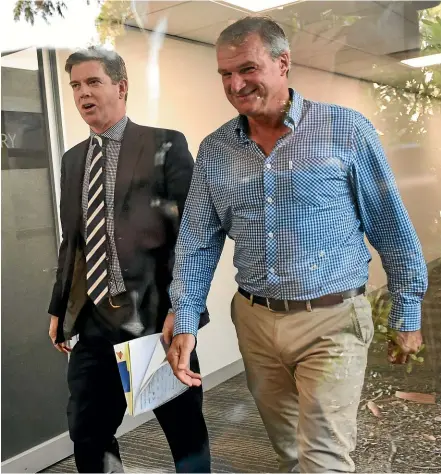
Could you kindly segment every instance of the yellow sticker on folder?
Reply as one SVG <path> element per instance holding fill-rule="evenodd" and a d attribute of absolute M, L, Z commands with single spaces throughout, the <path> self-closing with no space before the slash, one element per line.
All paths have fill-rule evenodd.
<path fill-rule="evenodd" d="M 161 334 L 155 334 L 139 338 L 114 346 L 115 354 L 122 384 L 126 397 L 128 414 L 134 416 L 154 409 L 164 404 L 183 393 L 188 387 L 180 382 L 174 375 L 172 370 L 166 359 L 166 349 L 163 343 Z"/>
<path fill-rule="evenodd" d="M 131 415 L 133 415 L 132 394 L 132 386 L 130 364 L 130 354 L 129 343 L 122 343 L 114 346 L 119 371 L 126 399 L 128 412 Z"/>

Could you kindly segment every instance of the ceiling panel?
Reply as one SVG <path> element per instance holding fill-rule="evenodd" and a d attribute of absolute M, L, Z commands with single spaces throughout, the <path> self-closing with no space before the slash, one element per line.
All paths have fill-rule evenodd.
<path fill-rule="evenodd" d="M 385 2 L 381 1 L 377 2 L 384 7 L 394 11 L 399 15 L 403 17 L 408 21 L 413 23 L 418 24 L 418 12 L 427 9 L 432 8 L 440 4 L 439 0 L 420 0 L 418 1 L 395 1 Z"/>
<path fill-rule="evenodd" d="M 220 34 L 224 29 L 228 27 L 231 21 L 235 21 L 233 20 L 223 21 L 210 25 L 206 27 L 195 30 L 185 32 L 185 36 L 194 40 L 202 42 L 211 44 L 215 44 Z M 293 30 L 287 26 L 283 26 L 284 31 L 289 39 L 293 34 Z"/>
<path fill-rule="evenodd" d="M 187 32 L 185 36 L 197 41 L 214 45 L 221 32 L 231 23 L 228 21 L 221 21 L 223 22 L 216 23 L 200 29 L 194 30 Z"/>
<path fill-rule="evenodd" d="M 294 63 L 369 80 L 398 84 L 402 84 L 415 71 L 399 63 L 401 58 L 418 55 L 421 42 L 418 23 L 418 10 L 432 7 L 441 3 L 437 1 L 316 1 L 299 1 L 287 6 L 263 13 L 272 17 L 283 27 L 291 44 L 292 58 Z M 138 12 L 142 18 L 144 28 L 152 30 L 162 18 L 166 17 L 168 21 L 167 33 L 180 37 L 210 44 L 214 44 L 222 30 L 232 22 L 246 15 L 243 10 L 213 1 L 193 1 L 179 2 L 175 1 L 137 2 Z M 137 26 L 133 20 L 131 24 Z"/>
<path fill-rule="evenodd" d="M 223 21 L 236 20 L 242 17 L 243 13 L 237 10 L 225 7 L 219 4 L 208 1 L 192 1 L 188 2 L 181 2 L 176 5 L 166 9 L 147 14 L 142 19 L 144 23 L 144 29 L 153 30 L 161 19 L 167 18 L 167 33 L 180 36 L 189 31 L 193 31 L 209 27 Z"/>
<path fill-rule="evenodd" d="M 338 51 L 343 50 L 348 47 L 344 37 L 339 37 L 335 40 L 331 40 L 327 38 L 323 38 L 314 34 L 312 34 L 306 31 L 298 31 L 292 34 L 290 44 L 292 57 L 299 58 L 310 58 L 325 54 L 334 56 Z"/>
<path fill-rule="evenodd" d="M 389 11 L 385 16 L 373 19 L 367 18 L 356 22 L 347 35 L 347 42 L 352 46 L 374 54 L 387 54 L 412 49 L 419 48 L 420 44 L 419 30 L 417 25 L 408 21 L 393 11 Z"/>
<path fill-rule="evenodd" d="M 325 12 L 332 11 L 337 16 L 343 17 L 354 16 L 363 16 L 374 15 L 382 13 L 384 9 L 376 2 L 370 1 L 352 1 L 348 0 L 343 2 L 323 1 L 307 1 L 299 2 L 289 6 L 269 12 L 272 17 L 285 24 L 292 24 L 293 20 L 298 20 L 299 24 L 304 28 L 315 23 L 323 20 L 323 16 Z"/>
<path fill-rule="evenodd" d="M 302 41 L 310 43 L 308 47 L 312 47 L 317 41 L 323 43 L 321 38 L 338 43 L 343 43 L 353 48 L 374 54 L 390 54 L 399 51 L 405 51 L 419 48 L 420 42 L 419 32 L 416 25 L 399 16 L 394 12 L 389 12 L 386 18 L 377 18 L 373 21 L 372 18 L 364 18 L 357 21 L 352 26 L 345 26 L 330 20 L 323 20 L 308 24 L 301 28 Z M 312 36 L 308 37 L 304 32 L 310 33 Z M 313 39 L 315 35 L 318 39 Z"/>
<path fill-rule="evenodd" d="M 147 13 L 152 13 L 171 8 L 183 3 L 187 3 L 189 2 L 180 1 L 174 0 L 176 1 L 156 1 L 140 0 L 136 0 L 136 9 L 138 14 L 142 19 Z"/>

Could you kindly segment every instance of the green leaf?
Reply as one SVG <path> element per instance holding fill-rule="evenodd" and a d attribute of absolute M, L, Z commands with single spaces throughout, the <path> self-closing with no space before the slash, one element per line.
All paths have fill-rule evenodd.
<path fill-rule="evenodd" d="M 386 334 L 388 330 L 386 329 L 388 328 L 382 325 L 378 325 L 378 331 L 382 334 Z"/>

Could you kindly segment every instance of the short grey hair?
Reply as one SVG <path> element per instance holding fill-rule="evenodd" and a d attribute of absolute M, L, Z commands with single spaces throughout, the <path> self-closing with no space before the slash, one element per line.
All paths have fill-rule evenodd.
<path fill-rule="evenodd" d="M 117 53 L 98 46 L 92 46 L 88 48 L 79 50 L 71 54 L 66 61 L 65 66 L 65 70 L 70 76 L 73 66 L 89 61 L 97 61 L 101 63 L 105 72 L 110 78 L 113 84 L 117 84 L 122 80 L 128 80 L 125 63 L 121 56 Z M 124 100 L 127 101 L 127 92 Z"/>
<path fill-rule="evenodd" d="M 235 22 L 222 31 L 216 43 L 216 46 L 229 44 L 238 45 L 242 43 L 250 34 L 257 34 L 261 39 L 272 59 L 277 59 L 285 52 L 290 52 L 290 47 L 284 31 L 271 17 L 260 17 L 248 16 Z"/>

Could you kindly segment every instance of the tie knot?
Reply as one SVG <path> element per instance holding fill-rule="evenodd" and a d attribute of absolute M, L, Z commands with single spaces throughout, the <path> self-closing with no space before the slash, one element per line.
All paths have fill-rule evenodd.
<path fill-rule="evenodd" d="M 99 145 L 97 146 L 102 147 L 103 143 L 103 138 L 99 135 L 94 135 L 92 142 L 95 145 Z"/>

